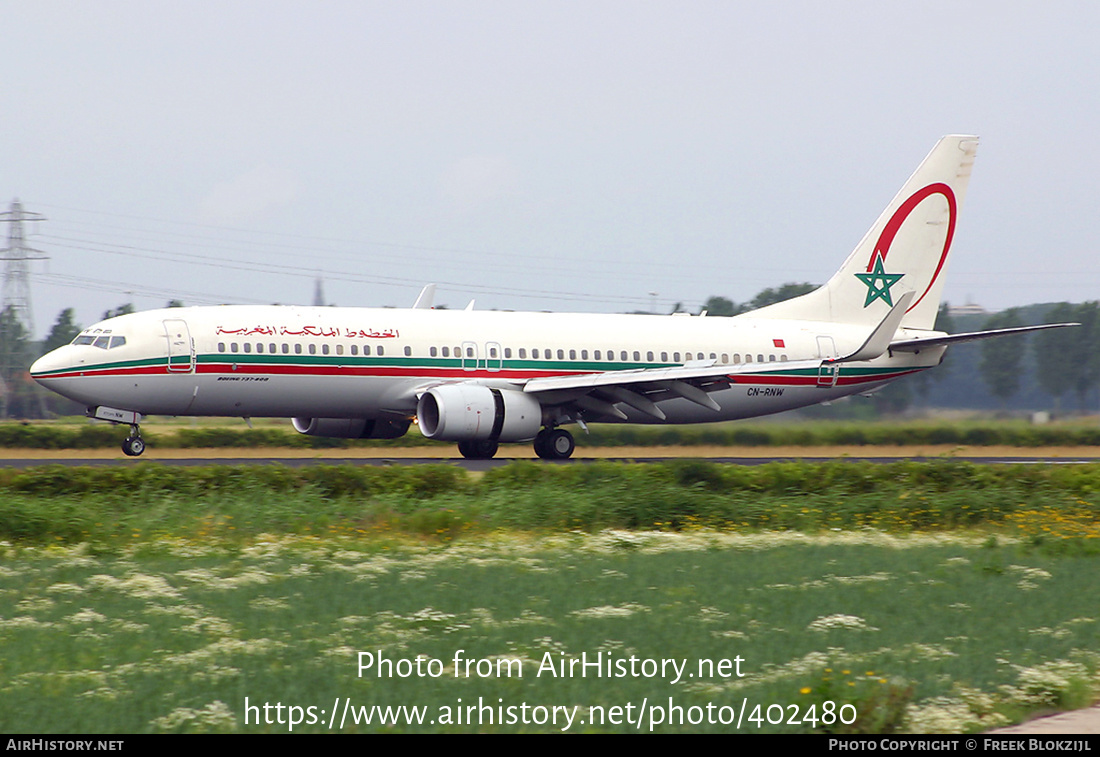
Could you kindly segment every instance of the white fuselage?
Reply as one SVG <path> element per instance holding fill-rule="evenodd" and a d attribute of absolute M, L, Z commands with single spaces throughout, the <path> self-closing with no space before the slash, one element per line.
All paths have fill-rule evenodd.
<path fill-rule="evenodd" d="M 106 406 L 145 414 L 256 417 L 370 418 L 415 415 L 418 395 L 441 384 L 464 382 L 520 390 L 530 379 L 678 366 L 701 361 L 729 367 L 729 384 L 707 389 L 720 411 L 677 397 L 660 403 L 667 423 L 713 422 L 773 413 L 871 390 L 897 377 L 938 364 L 944 348 L 882 356 L 874 360 L 842 364 L 835 379 L 824 379 L 807 363 L 844 355 L 857 349 L 868 331 L 863 327 L 826 322 L 736 317 L 717 317 L 269 306 L 221 306 L 156 310 L 109 319 L 84 330 L 75 341 L 40 358 L 31 369 L 35 379 L 52 390 L 91 407 Z M 659 422 L 653 417 L 626 405 L 622 409 L 630 422 Z M 539 398 L 544 406 L 568 402 L 569 393 L 549 393 Z M 752 364 L 753 373 L 737 373 Z"/>

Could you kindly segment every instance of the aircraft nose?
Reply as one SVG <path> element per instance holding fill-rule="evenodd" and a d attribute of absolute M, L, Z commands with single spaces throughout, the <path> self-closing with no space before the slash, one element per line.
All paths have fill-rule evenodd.
<path fill-rule="evenodd" d="M 63 361 L 59 359 L 58 352 L 61 350 L 54 350 L 50 352 L 34 361 L 29 370 L 30 376 L 40 383 L 44 384 L 49 379 L 50 375 L 65 367 Z"/>

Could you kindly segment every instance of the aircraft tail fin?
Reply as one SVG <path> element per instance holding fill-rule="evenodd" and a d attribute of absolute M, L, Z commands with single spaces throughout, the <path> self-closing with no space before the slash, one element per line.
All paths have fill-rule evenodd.
<path fill-rule="evenodd" d="M 932 330 L 939 306 L 947 263 L 957 219 L 969 181 L 978 141 L 976 136 L 953 135 L 943 137 L 919 166 L 837 272 L 826 284 L 811 293 L 755 311 L 752 316 L 805 320 L 823 320 L 855 324 L 878 324 L 905 291 L 915 295 L 901 322 L 902 327 Z"/>

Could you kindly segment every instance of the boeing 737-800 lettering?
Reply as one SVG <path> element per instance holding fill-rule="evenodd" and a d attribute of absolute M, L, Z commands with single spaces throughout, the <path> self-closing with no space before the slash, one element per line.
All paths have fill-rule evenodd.
<path fill-rule="evenodd" d="M 85 329 L 74 341 L 36 360 L 30 372 L 41 385 L 88 406 L 89 416 L 132 426 L 122 450 L 134 456 L 145 450 L 139 425 L 145 415 L 290 417 L 300 433 L 343 438 L 394 438 L 404 435 L 414 420 L 425 437 L 456 442 L 466 458 L 492 458 L 499 442 L 532 441 L 540 458 L 565 459 L 573 453 L 573 436 L 562 426 L 598 422 L 683 424 L 722 421 L 770 414 L 875 390 L 900 377 L 938 365 L 949 344 L 1056 325 L 950 335 L 933 330 L 956 223 L 976 152 L 977 137 L 948 135 L 939 142 L 828 283 L 808 294 L 732 318 L 723 317 L 457 311 L 430 309 L 430 286 L 411 310 L 272 306 L 225 306 L 156 310 L 110 318 Z"/>

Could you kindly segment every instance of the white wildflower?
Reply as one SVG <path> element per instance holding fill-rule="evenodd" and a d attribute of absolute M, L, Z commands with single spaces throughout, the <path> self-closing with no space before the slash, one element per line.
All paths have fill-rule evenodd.
<path fill-rule="evenodd" d="M 582 618 L 607 618 L 628 617 L 640 612 L 648 612 L 650 608 L 634 603 L 628 603 L 618 606 L 612 606 L 608 605 L 573 611 L 569 614 Z"/>
<path fill-rule="evenodd" d="M 174 731 L 184 728 L 190 732 L 201 732 L 235 730 L 237 725 L 235 716 L 223 702 L 217 700 L 200 709 L 184 708 L 178 708 L 164 716 L 153 720 L 150 724 L 155 730 L 166 731 Z"/>
<path fill-rule="evenodd" d="M 866 621 L 858 616 L 842 614 L 834 614 L 834 615 L 819 617 L 808 625 L 807 629 L 817 632 L 823 632 L 835 630 L 879 631 L 878 628 L 867 625 Z"/>
<path fill-rule="evenodd" d="M 83 610 L 65 618 L 65 620 L 75 623 L 87 623 L 102 622 L 107 620 L 106 616 L 85 607 Z"/>

